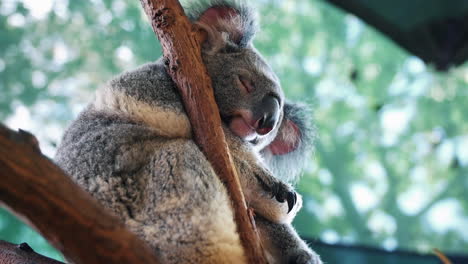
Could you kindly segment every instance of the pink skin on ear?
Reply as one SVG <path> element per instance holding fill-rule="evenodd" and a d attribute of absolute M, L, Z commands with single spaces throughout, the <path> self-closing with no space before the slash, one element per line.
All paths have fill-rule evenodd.
<path fill-rule="evenodd" d="M 286 120 L 286 124 L 281 129 L 277 136 L 267 147 L 273 155 L 283 155 L 291 152 L 295 150 L 299 145 L 301 133 L 298 127 L 295 123 L 290 120 Z"/>
<path fill-rule="evenodd" d="M 223 27 L 221 21 L 230 21 L 234 19 L 239 16 L 239 12 L 235 9 L 229 7 L 221 6 L 216 6 L 208 9 L 200 16 L 199 21 L 205 24 L 214 26 L 216 28 L 221 31 L 224 31 L 222 27 Z M 238 31 L 233 32 L 233 27 L 226 32 L 229 33 L 231 41 L 237 43 L 241 40 L 242 32 Z"/>
<path fill-rule="evenodd" d="M 217 24 L 217 21 L 221 19 L 229 20 L 230 19 L 237 16 L 238 14 L 237 10 L 234 9 L 229 7 L 220 6 L 216 7 L 216 6 L 208 9 L 202 14 L 199 20 L 202 22 L 206 22 L 208 24 Z"/>

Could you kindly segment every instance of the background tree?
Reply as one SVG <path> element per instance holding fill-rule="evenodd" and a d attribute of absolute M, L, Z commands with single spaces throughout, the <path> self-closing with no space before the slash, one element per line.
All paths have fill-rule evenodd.
<path fill-rule="evenodd" d="M 401 248 L 426 251 L 435 246 L 447 252 L 465 252 L 468 247 L 468 199 L 463 191 L 467 189 L 468 139 L 467 100 L 468 68 L 466 64 L 443 74 L 437 73 L 355 18 L 319 0 L 303 1 L 262 1 L 258 3 L 263 31 L 259 32 L 255 44 L 277 71 L 287 95 L 293 99 L 306 99 L 313 109 L 317 134 L 316 147 L 308 169 L 299 184 L 299 190 L 305 197 L 305 205 L 295 224 L 301 234 L 329 241 L 373 245 L 390 249 Z M 7 0 L 0 3 L 0 122 L 29 130 L 38 136 L 43 151 L 51 156 L 66 124 L 91 100 L 93 91 L 113 75 L 159 57 L 158 44 L 137 0 L 56 1 Z M 37 251 L 56 258 L 61 257 L 44 243 L 43 239 L 3 210 L 0 214 L 0 238 L 18 243 L 26 241 Z"/>

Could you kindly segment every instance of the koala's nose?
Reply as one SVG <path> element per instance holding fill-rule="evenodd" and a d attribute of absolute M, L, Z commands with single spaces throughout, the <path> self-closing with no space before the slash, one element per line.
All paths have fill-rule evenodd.
<path fill-rule="evenodd" d="M 280 113 L 280 106 L 279 102 L 277 98 L 271 95 L 268 95 L 263 98 L 261 102 L 258 106 L 254 111 L 255 120 L 257 120 L 255 124 L 255 129 L 258 134 L 263 135 L 268 134 L 274 128 L 277 123 L 279 119 Z"/>

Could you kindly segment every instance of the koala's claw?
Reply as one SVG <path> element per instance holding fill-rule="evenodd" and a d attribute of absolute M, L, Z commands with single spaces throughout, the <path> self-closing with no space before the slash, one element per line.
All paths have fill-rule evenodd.
<path fill-rule="evenodd" d="M 297 196 L 295 192 L 288 192 L 287 197 L 288 206 L 288 210 L 287 213 L 289 213 L 293 208 L 296 203 L 297 199 Z"/>
<path fill-rule="evenodd" d="M 294 192 L 290 193 L 292 192 L 288 193 L 288 199 L 287 197 L 288 203 L 288 212 L 286 213 L 289 213 L 295 205 L 297 201 L 297 196 L 296 192 Z"/>
<path fill-rule="evenodd" d="M 287 201 L 288 206 L 288 210 L 287 213 L 291 212 L 292 208 L 293 209 L 297 202 L 297 195 L 295 191 L 288 185 L 283 183 L 284 182 L 276 181 L 272 182 L 268 185 L 261 176 L 257 174 L 254 175 L 263 187 L 263 189 L 271 193 L 272 194 L 271 198 L 276 198 L 277 201 L 281 203 Z"/>
<path fill-rule="evenodd" d="M 274 195 L 277 201 L 281 203 L 285 202 L 285 200 L 287 201 L 288 205 L 288 209 L 287 213 L 291 212 L 291 211 L 294 207 L 297 201 L 297 196 L 296 192 L 292 190 L 286 185 L 280 183 L 276 186 L 277 188 L 276 193 L 274 193 Z"/>

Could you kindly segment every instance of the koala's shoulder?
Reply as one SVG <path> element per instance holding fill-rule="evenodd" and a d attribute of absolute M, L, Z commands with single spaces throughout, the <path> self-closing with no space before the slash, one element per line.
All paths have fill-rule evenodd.
<path fill-rule="evenodd" d="M 92 107 L 87 107 L 70 126 L 66 131 L 63 137 L 55 158 L 56 162 L 71 175 L 76 176 L 82 172 L 89 173 L 90 170 L 95 171 L 95 170 L 112 171 L 104 167 L 108 164 L 114 164 L 114 155 L 120 146 L 127 144 L 138 142 L 143 142 L 146 140 L 157 138 L 154 131 L 130 119 L 111 113 L 101 113 L 92 110 Z"/>
<path fill-rule="evenodd" d="M 171 78 L 167 73 L 161 58 L 160 60 L 142 65 L 135 69 L 122 73 L 111 80 L 108 84 L 114 91 L 123 93 L 139 101 L 150 103 L 170 104 L 178 107 L 182 107 L 181 103 L 181 99 Z"/>

